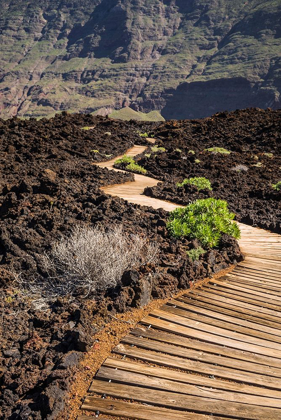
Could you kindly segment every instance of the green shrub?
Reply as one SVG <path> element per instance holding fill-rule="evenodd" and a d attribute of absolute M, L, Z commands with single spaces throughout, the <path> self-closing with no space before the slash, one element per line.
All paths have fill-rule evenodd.
<path fill-rule="evenodd" d="M 205 253 L 206 252 L 202 247 L 198 247 L 198 248 L 187 251 L 187 254 L 188 256 L 193 262 L 199 260 L 199 257 Z"/>
<path fill-rule="evenodd" d="M 114 165 L 119 165 L 126 164 L 135 163 L 134 159 L 133 158 L 126 155 L 125 154 L 122 158 L 118 159 L 114 162 Z"/>
<path fill-rule="evenodd" d="M 230 154 L 231 152 L 224 148 L 217 147 L 213 147 L 211 148 L 210 148 L 204 150 L 215 154 Z"/>
<path fill-rule="evenodd" d="M 182 153 L 182 150 L 178 148 L 177 149 L 176 147 L 175 152 Z"/>
<path fill-rule="evenodd" d="M 195 153 L 195 151 L 193 150 L 189 150 L 188 153 L 194 155 Z"/>
<path fill-rule="evenodd" d="M 90 151 L 97 154 L 98 153 L 100 153 L 99 150 L 93 149 Z"/>
<path fill-rule="evenodd" d="M 184 208 L 178 208 L 171 213 L 167 226 L 170 234 L 176 237 L 186 237 L 190 239 L 198 239 L 204 247 L 208 247 L 212 248 L 218 246 L 221 236 L 225 233 L 237 239 L 240 237 L 240 231 L 237 225 L 233 220 L 235 216 L 234 214 L 229 212 L 226 201 L 221 200 L 217 200 L 213 198 L 204 199 L 198 200 Z"/>
<path fill-rule="evenodd" d="M 144 155 L 146 156 L 144 157 L 150 158 L 152 156 L 150 155 L 152 154 L 148 153 Z"/>
<path fill-rule="evenodd" d="M 151 146 L 151 150 L 153 153 L 157 153 L 159 152 L 161 153 L 166 151 L 167 150 L 163 147 L 159 147 L 156 145 L 152 147 Z"/>
<path fill-rule="evenodd" d="M 198 191 L 208 189 L 208 190 L 212 190 L 210 181 L 207 178 L 203 177 L 194 177 L 196 178 L 183 179 L 185 180 L 181 183 L 177 183 L 177 187 L 182 187 L 185 185 L 192 185 L 196 187 L 197 187 Z"/>
<path fill-rule="evenodd" d="M 125 154 L 122 158 L 118 159 L 114 162 L 114 165 L 126 165 L 125 168 L 127 170 L 136 172 L 144 174 L 146 174 L 146 169 L 137 164 L 133 158 L 126 155 Z"/>
<path fill-rule="evenodd" d="M 277 191 L 281 191 L 281 181 L 279 181 L 275 184 L 272 184 L 272 188 L 276 190 Z"/>
<path fill-rule="evenodd" d="M 140 173 L 142 174 L 146 174 L 147 172 L 147 170 L 134 162 L 130 163 L 130 164 L 126 166 L 126 170 L 127 170 Z"/>
<path fill-rule="evenodd" d="M 198 163 L 202 162 L 198 159 L 194 159 L 196 160 L 194 162 L 198 164 Z"/>
<path fill-rule="evenodd" d="M 146 133 L 139 133 L 140 137 L 148 138 L 146 137 L 148 137 L 148 133 L 144 132 Z"/>

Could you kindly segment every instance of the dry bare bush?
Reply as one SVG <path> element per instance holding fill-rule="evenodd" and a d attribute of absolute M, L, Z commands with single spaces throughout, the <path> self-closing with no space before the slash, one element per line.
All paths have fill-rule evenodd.
<path fill-rule="evenodd" d="M 125 271 L 129 269 L 157 261 L 159 249 L 157 244 L 148 242 L 147 238 L 142 238 L 138 235 L 129 235 L 124 232 L 122 228 L 114 226 L 107 231 L 101 228 L 77 227 L 74 229 L 69 237 L 64 237 L 55 243 L 50 253 L 45 256 L 45 266 L 49 275 L 44 286 L 45 291 L 49 297 L 71 295 L 81 295 L 85 296 L 94 295 L 98 292 L 117 285 Z"/>
<path fill-rule="evenodd" d="M 241 172 L 241 171 L 246 172 L 247 172 L 249 168 L 245 165 L 240 164 L 236 165 L 237 166 L 231 168 L 232 171 Z"/>

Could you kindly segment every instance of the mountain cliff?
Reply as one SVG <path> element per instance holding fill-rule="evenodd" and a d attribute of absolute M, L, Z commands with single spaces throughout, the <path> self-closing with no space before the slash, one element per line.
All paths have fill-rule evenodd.
<path fill-rule="evenodd" d="M 252 106 L 263 108 L 280 108 L 281 76 L 281 0 L 133 0 L 46 0 L 41 3 L 36 0 L 0 0 L 0 115 L 5 118 L 13 116 L 49 116 L 61 110 L 108 113 L 128 105 L 136 111 L 149 112 L 155 109 L 160 110 L 164 118 L 195 118 L 204 117 L 225 109 L 230 110 Z"/>

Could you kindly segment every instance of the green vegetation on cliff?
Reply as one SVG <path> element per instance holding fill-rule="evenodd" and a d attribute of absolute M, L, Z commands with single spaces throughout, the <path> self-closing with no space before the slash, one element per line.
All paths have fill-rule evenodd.
<path fill-rule="evenodd" d="M 280 23 L 281 9 L 280 1 L 240 0 L 216 0 L 211 2 L 206 0 L 168 2 L 163 0 L 126 0 L 121 3 L 117 0 L 80 0 L 73 2 L 50 0 L 39 3 L 35 0 L 0 0 L 1 13 L 0 20 L 0 111 L 2 117 L 18 116 L 48 116 L 62 110 L 88 112 L 115 113 L 114 109 L 126 108 L 116 118 L 123 118 L 130 105 L 144 114 L 156 109 L 166 118 L 201 117 L 225 109 L 229 110 L 248 106 L 271 107 L 280 107 L 281 75 Z M 149 120 L 160 117 L 152 115 Z"/>

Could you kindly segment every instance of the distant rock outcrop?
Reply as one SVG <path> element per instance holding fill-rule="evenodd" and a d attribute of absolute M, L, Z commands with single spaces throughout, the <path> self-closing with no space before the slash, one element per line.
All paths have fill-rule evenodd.
<path fill-rule="evenodd" d="M 147 113 L 154 109 L 161 110 L 164 118 L 196 118 L 210 115 L 217 111 L 256 106 L 262 108 L 270 107 L 274 109 L 280 107 L 281 77 L 281 4 L 275 0 L 235 0 L 191 0 L 57 0 L 47 0 L 40 2 L 33 0 L 0 0 L 0 115 L 5 118 L 13 116 L 49 116 L 62 110 L 86 112 L 94 112 L 100 109 L 118 109 L 129 106 L 135 110 Z"/>

